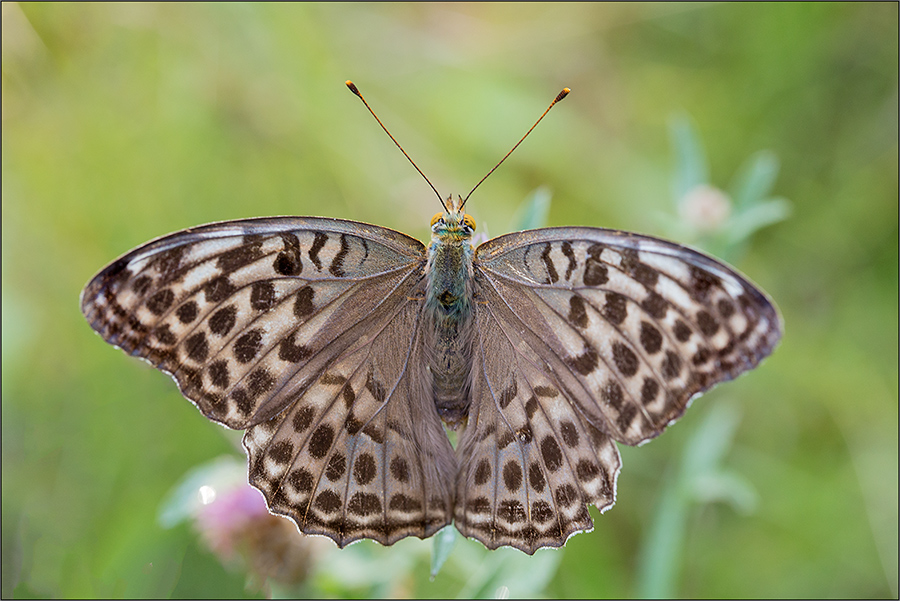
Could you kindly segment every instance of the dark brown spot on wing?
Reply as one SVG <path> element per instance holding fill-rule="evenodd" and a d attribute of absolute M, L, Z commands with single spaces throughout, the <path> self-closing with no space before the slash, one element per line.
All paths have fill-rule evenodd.
<path fill-rule="evenodd" d="M 281 360 L 293 363 L 297 363 L 308 358 L 312 353 L 308 348 L 303 345 L 299 345 L 295 344 L 293 336 L 283 339 L 279 345 L 278 355 Z"/>
<path fill-rule="evenodd" d="M 254 407 L 252 400 L 248 395 L 245 389 L 238 387 L 233 390 L 230 397 L 234 400 L 236 407 L 242 415 L 246 416 L 250 414 Z"/>
<path fill-rule="evenodd" d="M 216 311 L 209 320 L 209 328 L 212 333 L 221 337 L 226 335 L 234 326 L 236 321 L 237 310 L 234 305 L 230 305 Z"/>
<path fill-rule="evenodd" d="M 642 321 L 640 333 L 640 342 L 645 351 L 650 354 L 655 354 L 661 349 L 662 343 L 662 335 L 656 327 L 646 321 Z"/>
<path fill-rule="evenodd" d="M 361 430 L 363 426 L 363 422 L 359 420 L 351 413 L 345 418 L 345 428 L 347 432 L 351 435 L 355 435 Z"/>
<path fill-rule="evenodd" d="M 489 461 L 483 457 L 478 463 L 475 470 L 474 477 L 475 484 L 480 486 L 485 484 L 490 480 L 491 474 L 491 467 Z"/>
<path fill-rule="evenodd" d="M 268 448 L 267 455 L 271 460 L 278 464 L 286 464 L 293 458 L 293 447 L 288 441 L 281 441 L 273 444 Z"/>
<path fill-rule="evenodd" d="M 257 282 L 252 285 L 251 292 L 251 298 L 250 300 L 252 308 L 258 311 L 265 311 L 272 307 L 275 303 L 275 286 L 270 282 Z"/>
<path fill-rule="evenodd" d="M 581 329 L 587 327 L 589 321 L 584 300 L 579 295 L 573 295 L 570 297 L 568 318 L 569 323 Z"/>
<path fill-rule="evenodd" d="M 615 325 L 621 324 L 627 316 L 627 300 L 623 295 L 613 292 L 607 292 L 604 307 L 602 311 L 604 317 L 611 323 Z"/>
<path fill-rule="evenodd" d="M 506 429 L 498 438 L 497 445 L 500 450 L 504 449 L 511 444 L 516 441 L 516 436 L 511 432 Z"/>
<path fill-rule="evenodd" d="M 208 366 L 208 373 L 212 384 L 221 389 L 227 388 L 229 384 L 229 379 L 228 362 L 223 359 L 214 362 Z"/>
<path fill-rule="evenodd" d="M 174 281 L 178 276 L 182 260 L 187 249 L 185 246 L 180 246 L 158 254 L 153 260 L 153 264 L 157 271 L 163 276 L 162 279 L 166 282 Z"/>
<path fill-rule="evenodd" d="M 690 329 L 682 320 L 678 319 L 675 323 L 673 327 L 673 332 L 676 338 L 680 342 L 686 342 L 690 338 L 692 333 Z"/>
<path fill-rule="evenodd" d="M 605 402 L 617 410 L 621 409 L 624 398 L 623 392 L 619 384 L 613 381 L 609 381 L 601 391 L 601 396 Z"/>
<path fill-rule="evenodd" d="M 144 296 L 149 291 L 153 284 L 153 278 L 145 274 L 135 278 L 131 285 L 131 286 L 136 295 L 140 297 Z"/>
<path fill-rule="evenodd" d="M 314 240 L 312 245 L 309 250 L 308 255 L 311 261 L 315 266 L 318 271 L 321 271 L 322 267 L 321 261 L 319 257 L 319 253 L 326 243 L 328 239 L 327 235 L 321 232 L 316 232 L 314 236 Z"/>
<path fill-rule="evenodd" d="M 625 272 L 648 289 L 654 288 L 657 284 L 659 275 L 656 270 L 641 262 L 636 251 L 629 249 L 623 251 L 622 265 Z"/>
<path fill-rule="evenodd" d="M 592 244 L 587 251 L 587 255 L 583 277 L 583 283 L 588 286 L 599 286 L 605 284 L 608 280 L 608 269 L 606 265 L 601 262 L 600 257 L 603 250 L 602 246 L 598 244 Z"/>
<path fill-rule="evenodd" d="M 222 275 L 206 283 L 204 287 L 204 291 L 207 302 L 215 304 L 222 302 L 234 294 L 237 290 L 230 281 L 227 275 Z"/>
<path fill-rule="evenodd" d="M 697 323 L 699 328 L 704 335 L 709 336 L 715 335 L 719 328 L 719 324 L 715 318 L 708 312 L 704 310 L 700 310 L 697 315 Z"/>
<path fill-rule="evenodd" d="M 320 381 L 323 385 L 339 385 L 344 384 L 347 380 L 343 375 L 335 373 L 326 373 L 321 376 Z"/>
<path fill-rule="evenodd" d="M 311 456 L 316 459 L 320 459 L 326 456 L 330 448 L 334 438 L 334 430 L 329 424 L 321 424 L 313 433 L 310 439 L 308 450 Z"/>
<path fill-rule="evenodd" d="M 151 313 L 158 316 L 163 314 L 171 306 L 175 299 L 175 295 L 173 291 L 167 288 L 157 292 L 147 301 L 146 306 Z"/>
<path fill-rule="evenodd" d="M 514 378 L 511 383 L 501 394 L 498 400 L 498 403 L 501 409 L 505 409 L 509 405 L 512 400 L 516 398 L 517 392 L 517 384 Z"/>
<path fill-rule="evenodd" d="M 470 513 L 478 515 L 490 513 L 491 507 L 487 497 L 480 496 L 472 499 L 466 504 L 467 510 Z"/>
<path fill-rule="evenodd" d="M 692 358 L 693 365 L 699 365 L 704 363 L 708 361 L 711 356 L 711 353 L 709 349 L 705 347 L 699 347 Z"/>
<path fill-rule="evenodd" d="M 296 412 L 292 420 L 292 425 L 296 433 L 303 433 L 310 425 L 315 414 L 315 409 L 310 406 L 305 406 Z"/>
<path fill-rule="evenodd" d="M 332 513 L 341 508 L 341 497 L 333 491 L 329 490 L 324 490 L 316 498 L 315 507 L 325 513 Z"/>
<path fill-rule="evenodd" d="M 194 361 L 199 362 L 206 360 L 209 352 L 209 346 L 204 332 L 198 332 L 189 337 L 185 342 L 185 348 L 187 356 Z"/>
<path fill-rule="evenodd" d="M 662 364 L 662 374 L 668 381 L 678 376 L 681 370 L 681 360 L 678 355 L 671 351 L 666 351 L 666 354 Z"/>
<path fill-rule="evenodd" d="M 555 491 L 555 498 L 558 504 L 563 507 L 569 507 L 578 498 L 578 494 L 572 485 L 567 482 Z"/>
<path fill-rule="evenodd" d="M 407 461 L 401 457 L 395 457 L 391 460 L 390 467 L 390 471 L 392 476 L 399 481 L 405 483 L 409 481 L 410 474 Z"/>
<path fill-rule="evenodd" d="M 530 426 L 526 423 L 523 427 L 516 431 L 516 436 L 522 444 L 528 444 L 532 442 L 533 438 L 533 433 Z"/>
<path fill-rule="evenodd" d="M 531 396 L 525 405 L 525 409 L 528 419 L 531 419 L 540 406 L 537 400 L 534 396 Z"/>
<path fill-rule="evenodd" d="M 327 479 L 333 482 L 343 477 L 346 471 L 346 458 L 341 452 L 336 452 L 330 458 L 325 471 L 325 475 Z"/>
<path fill-rule="evenodd" d="M 368 391 L 369 391 L 378 403 L 383 403 L 385 400 L 387 392 L 383 384 L 375 379 L 374 373 L 370 371 L 367 378 L 365 386 Z"/>
<path fill-rule="evenodd" d="M 172 333 L 168 324 L 162 324 L 154 329 L 153 333 L 160 342 L 166 345 L 174 345 L 177 341 L 177 337 Z"/>
<path fill-rule="evenodd" d="M 313 313 L 315 309 L 313 301 L 314 295 L 314 289 L 307 285 L 299 290 L 297 293 L 294 309 L 294 315 L 299 318 L 304 318 Z"/>
<path fill-rule="evenodd" d="M 566 359 L 568 365 L 582 375 L 588 375 L 596 369 L 599 360 L 599 356 L 596 350 L 592 346 L 586 345 L 585 349 L 581 354 L 576 357 Z"/>
<path fill-rule="evenodd" d="M 568 241 L 564 241 L 561 246 L 562 254 L 567 257 L 568 261 L 565 278 L 566 280 L 570 279 L 572 273 L 577 266 L 577 262 L 575 256 L 571 243 Z"/>
<path fill-rule="evenodd" d="M 695 266 L 691 266 L 690 271 L 691 279 L 689 292 L 694 299 L 703 302 L 707 300 L 710 290 L 715 287 L 721 286 L 721 280 L 716 276 Z"/>
<path fill-rule="evenodd" d="M 616 421 L 621 432 L 625 433 L 628 429 L 630 425 L 637 413 L 637 409 L 634 405 L 628 404 L 622 406 Z"/>
<path fill-rule="evenodd" d="M 506 486 L 510 491 L 515 492 L 520 488 L 522 481 L 522 470 L 520 465 L 516 460 L 511 460 L 504 465 L 503 472 L 503 479 Z"/>
<path fill-rule="evenodd" d="M 377 444 L 383 444 L 385 439 L 384 431 L 382 427 L 373 423 L 371 423 L 363 428 L 363 433 L 373 440 Z"/>
<path fill-rule="evenodd" d="M 256 398 L 272 389 L 275 383 L 274 377 L 264 368 L 259 368 L 249 374 L 247 378 L 247 391 L 251 398 Z"/>
<path fill-rule="evenodd" d="M 391 496 L 389 504 L 390 509 L 408 513 L 416 513 L 422 510 L 422 504 L 418 501 L 404 494 L 398 493 Z"/>
<path fill-rule="evenodd" d="M 369 453 L 362 453 L 355 462 L 353 471 L 356 482 L 360 485 L 365 485 L 370 483 L 375 477 L 377 470 L 376 464 L 374 459 Z"/>
<path fill-rule="evenodd" d="M 548 275 L 546 283 L 551 284 L 555 283 L 560 279 L 550 256 L 552 246 L 550 243 L 546 243 L 542 252 L 541 257 Z"/>
<path fill-rule="evenodd" d="M 350 409 L 355 401 L 356 397 L 351 385 L 348 383 L 341 389 L 341 394 L 344 404 L 347 409 Z"/>
<path fill-rule="evenodd" d="M 537 492 L 542 492 L 544 489 L 546 484 L 544 476 L 539 463 L 535 461 L 530 464 L 529 469 L 529 481 L 533 489 Z"/>
<path fill-rule="evenodd" d="M 662 319 L 664 318 L 668 308 L 668 302 L 660 295 L 654 291 L 649 291 L 647 296 L 641 303 L 642 308 L 651 316 L 657 319 Z"/>
<path fill-rule="evenodd" d="M 344 277 L 345 274 L 343 270 L 343 263 L 349 251 L 349 244 L 345 235 L 341 233 L 340 240 L 340 249 L 334 258 L 329 268 L 330 273 L 337 277 Z"/>
<path fill-rule="evenodd" d="M 550 386 L 536 386 L 534 389 L 535 394 L 542 397 L 552 398 L 558 396 L 559 394 L 558 390 Z"/>
<path fill-rule="evenodd" d="M 578 461 L 576 468 L 576 475 L 581 482 L 588 482 L 596 478 L 599 473 L 599 468 L 594 462 L 584 459 Z"/>
<path fill-rule="evenodd" d="M 645 405 L 651 403 L 657 397 L 659 390 L 659 385 L 655 379 L 649 378 L 645 378 L 642 387 L 641 393 L 642 397 L 642 401 Z"/>
<path fill-rule="evenodd" d="M 186 324 L 193 322 L 197 317 L 199 312 L 197 304 L 195 301 L 191 300 L 179 306 L 175 313 L 181 323 Z"/>
<path fill-rule="evenodd" d="M 538 500 L 532 503 L 532 517 L 535 522 L 540 523 L 545 523 L 551 520 L 554 516 L 554 512 L 548 503 L 543 500 Z"/>
<path fill-rule="evenodd" d="M 631 377 L 637 372 L 639 365 L 637 357 L 633 351 L 629 347 L 619 341 L 613 343 L 612 347 L 613 355 L 613 359 L 617 367 L 622 374 L 627 377 Z"/>
<path fill-rule="evenodd" d="M 240 336 L 235 343 L 233 351 L 237 361 L 241 363 L 248 363 L 254 359 L 261 349 L 262 331 L 258 329 L 254 329 Z"/>
<path fill-rule="evenodd" d="M 525 520 L 525 510 L 521 503 L 517 500 L 504 500 L 499 504 L 498 513 L 498 517 L 510 523 L 518 523 Z"/>
<path fill-rule="evenodd" d="M 722 317 L 727 319 L 733 315 L 735 311 L 734 304 L 729 300 L 724 298 L 717 301 L 717 307 L 719 312 Z"/>
<path fill-rule="evenodd" d="M 308 494 L 312 492 L 314 483 L 314 479 L 311 473 L 302 467 L 291 472 L 288 477 L 288 481 L 296 491 Z"/>
<path fill-rule="evenodd" d="M 249 236 L 245 238 L 245 244 L 222 253 L 218 258 L 217 265 L 223 271 L 229 273 L 239 269 L 255 261 L 263 256 L 261 239 Z"/>
<path fill-rule="evenodd" d="M 299 275 L 302 271 L 301 250 L 299 240 L 295 234 L 283 233 L 281 236 L 284 246 L 284 250 L 278 254 L 273 264 L 273 268 L 278 275 L 290 276 Z"/>
<path fill-rule="evenodd" d="M 562 421 L 560 428 L 560 432 L 563 440 L 568 447 L 573 448 L 577 446 L 579 441 L 579 437 L 576 426 L 571 421 Z"/>
<path fill-rule="evenodd" d="M 563 457 L 561 449 L 555 439 L 551 436 L 546 436 L 542 441 L 540 445 L 541 453 L 545 464 L 550 471 L 553 472 L 559 469 L 562 465 L 562 461 Z"/>

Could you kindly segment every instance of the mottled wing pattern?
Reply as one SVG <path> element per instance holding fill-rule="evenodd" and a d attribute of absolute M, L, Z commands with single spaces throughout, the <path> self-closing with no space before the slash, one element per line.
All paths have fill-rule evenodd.
<path fill-rule="evenodd" d="M 603 511 L 615 501 L 615 485 L 620 466 L 619 452 L 611 438 L 575 410 L 554 371 L 567 369 L 557 358 L 550 367 L 534 348 L 542 344 L 538 336 L 519 320 L 496 291 L 476 276 L 478 290 L 471 408 L 468 423 L 459 443 L 460 469 L 457 481 L 456 527 L 463 533 L 481 541 L 491 549 L 508 544 L 530 554 L 543 546 L 561 546 L 572 533 L 593 528 L 587 505 L 594 504 Z"/>
<path fill-rule="evenodd" d="M 100 272 L 82 293 L 82 312 L 105 340 L 171 374 L 183 393 L 209 418 L 234 429 L 249 429 L 244 441 L 251 461 L 252 482 L 264 492 L 273 510 L 292 516 L 304 531 L 326 534 L 341 544 L 366 536 L 388 543 L 408 533 L 426 536 L 450 520 L 450 495 L 435 473 L 455 465 L 451 451 L 427 395 L 413 394 L 407 354 L 417 336 L 416 321 L 422 297 L 424 248 L 420 242 L 386 228 L 333 219 L 269 218 L 211 224 L 163 237 L 132 251 Z M 425 483 L 437 482 L 426 499 Z"/>
<path fill-rule="evenodd" d="M 634 446 L 656 436 L 683 413 L 694 396 L 755 366 L 772 351 L 781 334 L 780 317 L 764 294 L 737 272 L 712 258 L 673 243 L 629 233 L 593 228 L 549 228 L 501 236 L 480 246 L 476 251 L 475 280 L 477 334 L 470 419 L 459 445 L 461 471 L 457 481 L 456 521 L 462 532 L 485 541 L 488 546 L 511 545 L 530 553 L 540 546 L 561 546 L 569 535 L 592 527 L 587 504 L 604 510 L 613 504 L 619 459 L 611 439 Z"/>
<path fill-rule="evenodd" d="M 300 395 L 295 404 L 275 419 L 249 428 L 243 441 L 250 458 L 250 482 L 265 493 L 271 511 L 292 517 L 305 533 L 329 535 L 341 547 L 359 538 L 371 538 L 388 545 L 410 534 L 425 539 L 452 520 L 453 482 L 457 467 L 454 453 L 423 383 L 419 326 L 420 290 L 412 298 L 401 292 L 403 303 L 386 323 L 372 323 L 370 331 L 348 348 Z"/>

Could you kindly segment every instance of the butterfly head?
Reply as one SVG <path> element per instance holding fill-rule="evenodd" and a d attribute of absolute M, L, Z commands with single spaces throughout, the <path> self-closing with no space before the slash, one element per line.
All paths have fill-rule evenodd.
<path fill-rule="evenodd" d="M 475 220 L 469 215 L 464 213 L 463 206 L 464 202 L 459 196 L 455 199 L 451 196 L 446 203 L 447 210 L 434 215 L 431 221 L 431 227 L 433 238 L 460 240 L 470 240 L 476 228 Z"/>

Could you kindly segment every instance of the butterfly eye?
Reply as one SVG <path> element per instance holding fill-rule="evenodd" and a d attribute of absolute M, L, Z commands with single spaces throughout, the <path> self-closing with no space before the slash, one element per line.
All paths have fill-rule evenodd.
<path fill-rule="evenodd" d="M 466 214 L 463 219 L 463 225 L 474 231 L 476 228 L 476 224 L 474 220 L 470 215 Z"/>
<path fill-rule="evenodd" d="M 431 220 L 431 226 L 433 226 L 442 218 L 443 214 L 439 212 L 434 215 Z"/>

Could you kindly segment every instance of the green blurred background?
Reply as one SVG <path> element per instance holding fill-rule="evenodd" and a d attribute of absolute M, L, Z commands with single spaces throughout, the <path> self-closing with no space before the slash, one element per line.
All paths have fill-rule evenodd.
<path fill-rule="evenodd" d="M 652 530 L 667 506 L 666 488 L 685 452 L 718 406 L 732 407 L 736 432 L 721 461 L 753 502 L 741 504 L 727 494 L 687 505 L 683 534 L 666 568 L 676 574 L 662 594 L 697 597 L 894 597 L 898 595 L 898 4 L 892 3 L 669 5 L 613 4 L 2 4 L 2 29 L 2 588 L 3 597 L 226 596 L 277 594 L 278 590 L 247 586 L 241 568 L 223 566 L 187 524 L 165 529 L 157 521 L 163 499 L 192 467 L 235 451 L 234 441 L 182 399 L 170 379 L 102 343 L 79 314 L 78 292 L 94 273 L 118 255 L 156 236 L 209 221 L 282 214 L 331 216 L 377 223 L 426 239 L 428 220 L 439 208 L 433 194 L 342 83 L 350 77 L 442 194 L 466 192 L 507 151 L 564 85 L 574 91 L 475 195 L 467 208 L 491 236 L 508 231 L 524 198 L 541 185 L 553 193 L 547 224 L 602 226 L 665 235 L 659 216 L 673 214 L 671 116 L 689 114 L 708 153 L 712 183 L 724 189 L 750 154 L 769 148 L 782 162 L 772 193 L 790 200 L 792 216 L 757 233 L 734 263 L 775 298 L 787 323 L 784 342 L 761 368 L 697 402 L 677 426 L 645 448 L 624 448 L 617 505 L 559 552 L 487 554 L 477 543 L 459 542 L 433 583 L 428 578 L 430 542 L 408 541 L 388 549 L 364 542 L 340 553 L 328 544 L 316 548 L 309 578 L 297 591 L 314 596 L 427 596 L 526 594 L 554 597 L 616 597 L 646 594 Z"/>

